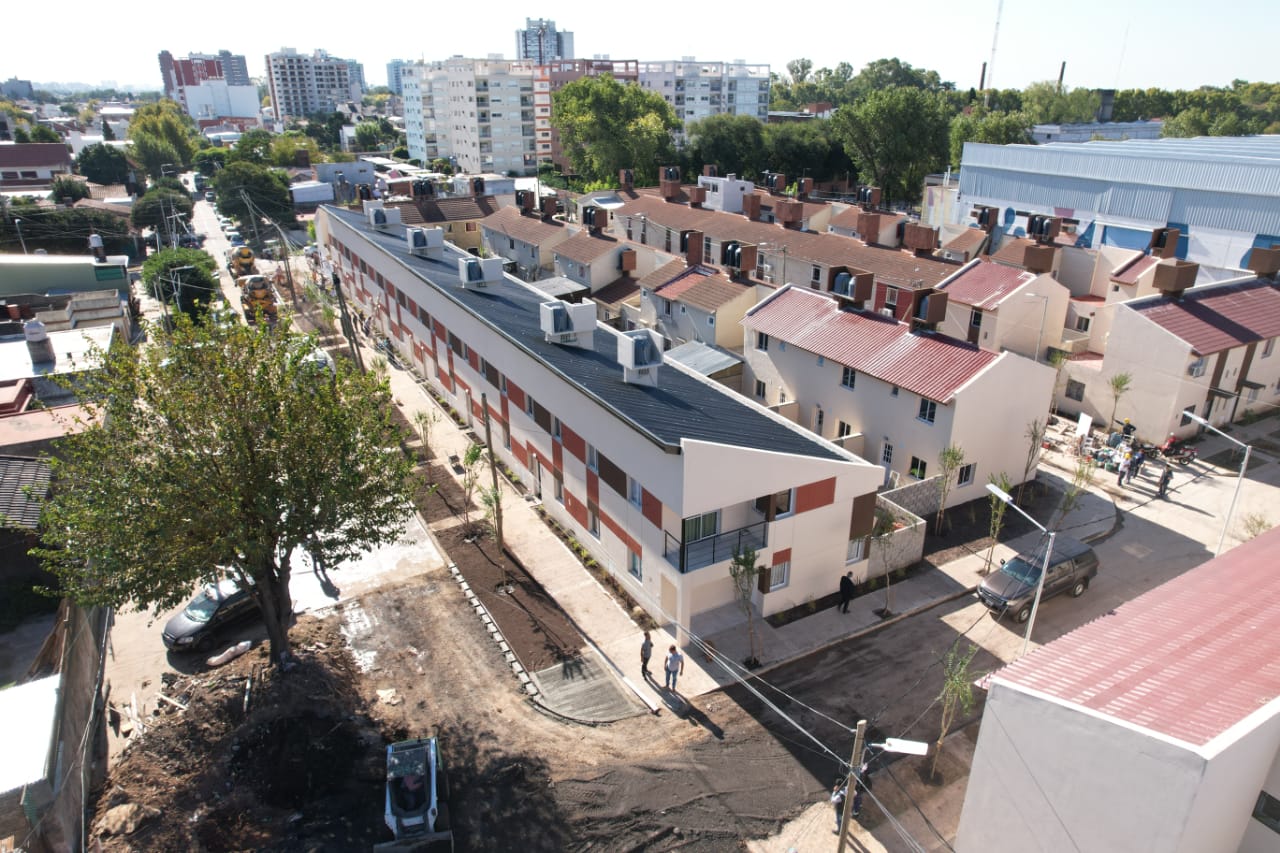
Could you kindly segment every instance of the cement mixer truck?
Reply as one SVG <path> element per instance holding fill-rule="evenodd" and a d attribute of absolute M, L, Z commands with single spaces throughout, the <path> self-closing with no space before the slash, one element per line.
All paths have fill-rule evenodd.
<path fill-rule="evenodd" d="M 241 304 L 247 323 L 256 324 L 260 315 L 268 325 L 274 325 L 278 318 L 277 297 L 274 289 L 264 275 L 253 274 L 240 277 L 236 280 L 241 292 Z"/>
<path fill-rule="evenodd" d="M 248 246 L 240 246 L 231 249 L 228 254 L 227 268 L 238 282 L 241 277 L 254 275 L 258 273 L 254 252 Z"/>

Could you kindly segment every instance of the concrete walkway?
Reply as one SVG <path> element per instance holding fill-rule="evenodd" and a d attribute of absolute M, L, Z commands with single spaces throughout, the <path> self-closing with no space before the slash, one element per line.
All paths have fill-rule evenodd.
<path fill-rule="evenodd" d="M 671 631 L 652 631 L 655 652 L 650 667 L 660 681 L 645 680 L 640 671 L 641 629 L 537 514 L 534 501 L 525 499 L 503 478 L 498 478 L 503 495 L 505 545 L 566 612 L 589 643 L 583 658 L 592 664 L 570 678 L 561 677 L 560 669 L 534 674 L 550 710 L 571 718 L 580 707 L 584 721 L 601 722 L 600 714 L 616 714 L 621 706 L 612 701 L 598 701 L 584 688 L 583 677 L 592 677 L 586 686 L 604 690 L 621 684 L 654 713 L 663 707 L 680 709 L 684 699 L 716 690 L 746 673 L 737 665 L 749 655 L 746 618 L 733 604 L 700 618 L 702 636 L 719 654 L 705 653 L 693 646 L 685 650 L 686 667 L 674 693 L 661 687 L 661 662 L 667 648 L 677 642 Z M 873 611 L 886 606 L 883 591 L 855 599 L 847 615 L 830 608 L 775 629 L 757 617 L 755 624 L 765 670 L 803 655 L 880 628 L 950 600 L 971 594 L 981 582 L 986 555 L 970 554 L 935 570 L 924 571 L 891 586 L 891 618 L 883 619 Z M 388 376 L 395 401 L 412 424 L 418 411 L 435 411 L 440 418 L 431 431 L 432 452 L 439 458 L 463 454 L 474 439 L 448 417 L 409 371 L 390 366 Z M 1092 489 L 1059 527 L 1077 538 L 1090 539 L 1110 533 L 1116 523 L 1115 505 L 1102 489 Z M 1036 545 L 1038 532 L 996 546 L 994 562 Z M 1053 486 L 1064 489 L 1063 475 L 1042 471 L 1041 477 L 1057 481 Z M 377 351 L 364 347 L 366 364 L 372 364 Z M 476 424 L 476 436 L 482 436 L 483 424 Z"/>

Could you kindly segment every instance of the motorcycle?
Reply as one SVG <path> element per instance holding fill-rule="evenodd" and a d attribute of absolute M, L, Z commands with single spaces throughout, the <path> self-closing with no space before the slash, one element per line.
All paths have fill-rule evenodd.
<path fill-rule="evenodd" d="M 1181 465 L 1185 465 L 1198 459 L 1198 452 L 1196 448 L 1183 445 L 1173 450 L 1166 452 L 1165 456 L 1172 461 Z"/>

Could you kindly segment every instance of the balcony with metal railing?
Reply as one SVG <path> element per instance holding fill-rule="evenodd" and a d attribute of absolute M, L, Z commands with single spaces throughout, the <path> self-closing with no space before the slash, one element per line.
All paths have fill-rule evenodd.
<path fill-rule="evenodd" d="M 683 574 L 719 563 L 726 563 L 731 560 L 736 552 L 748 547 L 758 551 L 766 547 L 768 536 L 767 520 L 738 529 L 691 541 L 685 542 L 664 531 L 665 541 L 664 556 L 670 564 Z"/>

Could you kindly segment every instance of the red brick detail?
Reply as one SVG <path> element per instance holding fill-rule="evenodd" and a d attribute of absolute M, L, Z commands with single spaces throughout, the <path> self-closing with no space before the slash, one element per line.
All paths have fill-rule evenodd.
<path fill-rule="evenodd" d="M 470 386 L 462 379 L 455 374 L 454 375 L 454 380 L 457 386 L 468 393 L 472 392 Z M 452 371 L 452 357 L 450 360 Z"/>
<path fill-rule="evenodd" d="M 834 503 L 835 491 L 835 477 L 802 486 L 797 488 L 795 513 L 801 513 Z"/>
<path fill-rule="evenodd" d="M 530 468 L 528 455 L 524 445 L 517 441 L 512 441 L 512 453 L 520 464 L 527 469 Z"/>
<path fill-rule="evenodd" d="M 588 523 L 588 519 L 587 506 L 566 489 L 563 490 L 564 504 L 566 509 L 573 518 L 585 529 Z"/>
<path fill-rule="evenodd" d="M 599 478 L 597 473 L 593 471 L 587 471 L 587 498 L 589 502 L 597 506 L 599 505 Z"/>
<path fill-rule="evenodd" d="M 580 461 L 585 462 L 586 458 L 585 452 L 586 448 L 586 444 L 584 439 L 562 423 L 561 427 L 562 439 L 561 439 L 565 449 Z"/>
<path fill-rule="evenodd" d="M 662 503 L 658 498 L 645 489 L 642 489 L 642 513 L 647 520 L 656 527 L 662 529 Z"/>
<path fill-rule="evenodd" d="M 447 339 L 447 330 L 443 323 L 438 320 L 433 321 L 434 336 L 443 341 Z"/>
<path fill-rule="evenodd" d="M 638 542 L 626 532 L 624 528 L 610 516 L 602 510 L 598 514 L 601 522 L 619 538 L 632 551 L 643 556 L 642 548 Z"/>
<path fill-rule="evenodd" d="M 504 426 L 509 424 L 509 401 L 507 397 L 503 396 L 500 401 L 501 409 L 501 421 Z"/>
<path fill-rule="evenodd" d="M 409 313 L 416 318 L 418 315 L 418 307 L 415 301 L 410 298 L 407 299 Z"/>
<path fill-rule="evenodd" d="M 773 557 L 771 566 L 776 566 L 786 562 L 789 562 L 791 558 L 791 549 L 789 548 L 778 550 L 773 556 Z"/>
<path fill-rule="evenodd" d="M 507 386 L 508 390 L 507 394 L 512 406 L 523 412 L 526 407 L 526 396 L 523 390 L 514 383 L 508 380 Z"/>
<path fill-rule="evenodd" d="M 477 372 L 480 372 L 479 361 L 479 354 L 472 348 L 468 348 L 468 362 L 473 370 Z"/>
<path fill-rule="evenodd" d="M 560 442 L 552 441 L 553 470 L 559 472 L 563 472 L 563 448 Z"/>
<path fill-rule="evenodd" d="M 485 415 L 484 409 L 478 399 L 473 399 L 471 403 L 473 416 L 480 422 L 479 426 L 483 429 L 483 422 Z"/>

